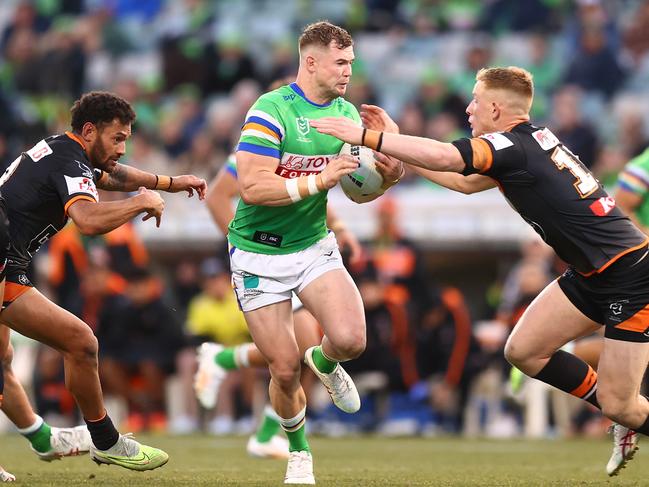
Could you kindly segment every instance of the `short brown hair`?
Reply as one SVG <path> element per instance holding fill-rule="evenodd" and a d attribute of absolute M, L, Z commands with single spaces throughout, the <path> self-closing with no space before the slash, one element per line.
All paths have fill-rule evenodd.
<path fill-rule="evenodd" d="M 116 117 L 123 124 L 131 124 L 135 120 L 136 115 L 129 102 L 114 94 L 106 92 L 94 91 L 82 95 L 80 99 L 76 100 L 71 108 L 71 127 L 75 132 L 80 133 L 85 123 L 90 122 L 97 126 L 101 124 L 110 124 Z"/>
<path fill-rule="evenodd" d="M 477 81 L 482 81 L 487 89 L 501 89 L 508 90 L 524 97 L 531 101 L 534 93 L 533 78 L 530 72 L 522 68 L 513 66 L 501 67 L 484 68 L 478 71 L 476 78 Z"/>
<path fill-rule="evenodd" d="M 320 21 L 308 25 L 304 28 L 299 40 L 299 47 L 300 51 L 305 47 L 311 45 L 316 45 L 324 47 L 328 47 L 333 40 L 336 44 L 336 48 L 343 49 L 353 45 L 353 40 L 351 36 L 346 30 L 327 21 Z"/>

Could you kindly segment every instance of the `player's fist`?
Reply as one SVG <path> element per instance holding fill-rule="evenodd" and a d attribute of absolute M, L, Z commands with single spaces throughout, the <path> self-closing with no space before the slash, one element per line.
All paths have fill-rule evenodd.
<path fill-rule="evenodd" d="M 337 184 L 342 177 L 355 171 L 358 167 L 358 161 L 349 155 L 343 155 L 330 160 L 324 170 L 320 174 L 320 176 L 324 189 L 330 189 Z"/>

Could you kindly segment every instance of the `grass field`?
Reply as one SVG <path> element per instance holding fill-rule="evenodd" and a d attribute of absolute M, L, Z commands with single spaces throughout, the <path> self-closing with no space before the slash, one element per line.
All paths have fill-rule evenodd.
<path fill-rule="evenodd" d="M 645 461 L 649 452 L 641 449 L 635 458 L 619 476 L 611 479 L 605 475 L 604 467 L 610 453 L 610 442 L 601 440 L 516 441 L 496 441 L 453 439 L 386 439 L 368 437 L 364 438 L 331 439 L 314 438 L 311 443 L 315 457 L 315 472 L 318 486 L 554 486 L 637 486 L 649 484 L 649 463 Z M 158 436 L 137 438 L 170 452 L 170 461 L 166 466 L 152 472 L 129 472 L 114 466 L 97 466 L 86 457 L 70 458 L 48 464 L 40 461 L 28 450 L 26 441 L 17 435 L 0 436 L 0 459 L 3 466 L 17 476 L 17 485 L 42 486 L 212 486 L 282 486 L 285 465 L 283 461 L 251 459 L 245 455 L 245 438 L 219 438 L 203 436 L 179 437 Z"/>

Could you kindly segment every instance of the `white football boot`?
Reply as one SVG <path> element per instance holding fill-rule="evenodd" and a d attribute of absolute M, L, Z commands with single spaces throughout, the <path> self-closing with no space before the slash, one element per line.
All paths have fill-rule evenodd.
<path fill-rule="evenodd" d="M 638 449 L 638 443 L 639 435 L 635 431 L 614 422 L 609 429 L 609 433 L 612 433 L 614 445 L 612 454 L 606 466 L 606 471 L 609 476 L 616 476 L 621 469 L 625 468 L 627 462 L 632 459 Z"/>
<path fill-rule="evenodd" d="M 82 425 L 72 428 L 60 428 L 52 427 L 50 441 L 51 448 L 46 452 L 38 452 L 31 446 L 32 451 L 42 460 L 49 462 L 68 456 L 74 456 L 88 454 L 92 441 L 87 426 Z"/>
<path fill-rule="evenodd" d="M 277 435 L 273 436 L 270 441 L 262 443 L 258 441 L 255 435 L 254 435 L 249 438 L 246 449 L 248 454 L 253 457 L 260 458 L 285 459 L 289 458 L 289 446 L 287 438 Z"/>
<path fill-rule="evenodd" d="M 353 381 L 339 363 L 331 373 L 324 373 L 319 371 L 313 361 L 313 352 L 316 347 L 312 347 L 306 350 L 304 359 L 306 363 L 313 371 L 325 386 L 336 406 L 343 411 L 349 413 L 355 413 L 360 409 L 361 403 L 359 394 Z"/>
<path fill-rule="evenodd" d="M 220 386 L 228 372 L 216 363 L 216 357 L 224 348 L 221 344 L 206 342 L 201 345 L 197 350 L 197 355 L 198 369 L 194 377 L 194 389 L 198 400 L 205 409 L 213 409 L 216 404 Z"/>
<path fill-rule="evenodd" d="M 289 457 L 284 484 L 303 484 L 315 485 L 315 479 L 313 473 L 313 461 L 311 453 L 307 451 L 294 451 L 289 453 Z"/>

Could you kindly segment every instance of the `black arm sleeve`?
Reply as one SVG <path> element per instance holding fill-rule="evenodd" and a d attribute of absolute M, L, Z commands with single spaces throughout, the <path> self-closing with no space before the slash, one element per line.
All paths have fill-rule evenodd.
<path fill-rule="evenodd" d="M 470 139 L 464 138 L 453 141 L 452 143 L 459 151 L 465 164 L 465 169 L 460 173 L 465 176 L 480 173 L 473 165 L 473 150 L 471 144 Z"/>

